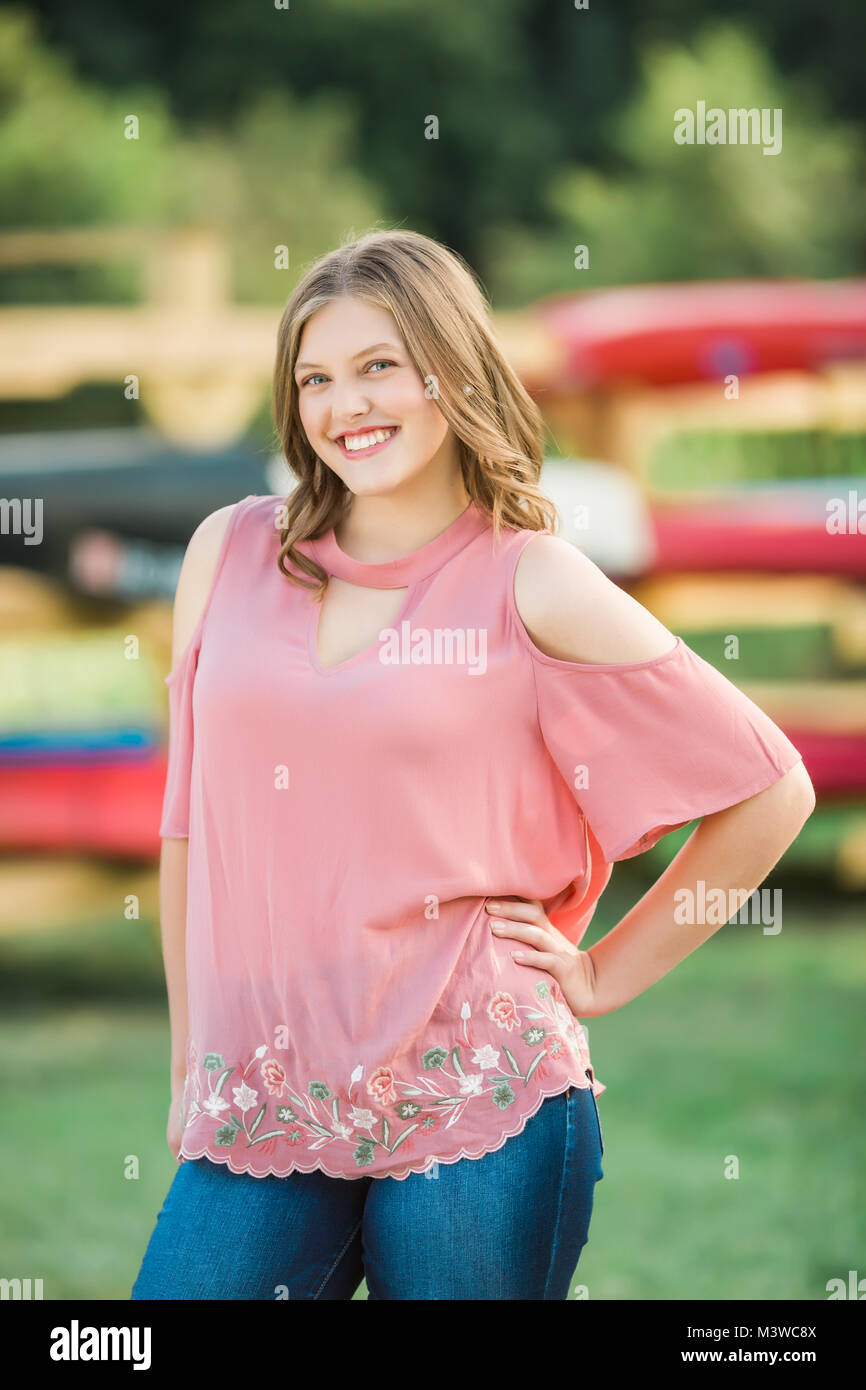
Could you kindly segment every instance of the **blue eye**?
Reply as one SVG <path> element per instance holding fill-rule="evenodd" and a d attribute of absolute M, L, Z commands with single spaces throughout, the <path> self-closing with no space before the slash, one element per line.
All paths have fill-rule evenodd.
<path fill-rule="evenodd" d="M 381 365 L 386 367 L 398 365 L 389 359 L 376 359 L 374 362 L 370 363 L 370 367 Z M 303 386 L 309 385 L 313 383 L 316 377 L 324 377 L 323 373 L 316 373 L 307 378 L 299 384 Z"/>

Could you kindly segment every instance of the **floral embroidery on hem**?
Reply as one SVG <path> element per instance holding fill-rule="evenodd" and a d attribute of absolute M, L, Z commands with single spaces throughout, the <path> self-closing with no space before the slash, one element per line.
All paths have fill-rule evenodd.
<path fill-rule="evenodd" d="M 561 1094 L 570 1087 L 589 1090 L 590 1086 L 581 1086 L 575 1078 L 566 1075 L 558 1084 L 556 1090 L 539 1089 L 532 1107 L 520 1116 L 515 1127 L 506 1129 L 499 1134 L 495 1143 L 487 1144 L 475 1149 L 467 1149 L 464 1145 L 453 1155 L 428 1155 L 425 1159 L 409 1160 L 401 1167 L 377 1171 L 353 1173 L 330 1169 L 320 1158 L 307 1168 L 294 1156 L 289 1169 L 278 1169 L 270 1164 L 262 1170 L 245 1163 L 238 1165 L 233 1161 L 231 1148 L 216 1152 L 206 1145 L 186 1153 L 181 1149 L 180 1161 L 203 1158 L 226 1165 L 233 1172 L 250 1174 L 256 1177 L 269 1176 L 287 1176 L 293 1171 L 307 1172 L 320 1171 L 330 1177 L 352 1181 L 358 1176 L 368 1176 L 372 1179 L 404 1180 L 413 1174 L 434 1175 L 440 1166 L 446 1167 L 464 1159 L 476 1160 L 501 1149 L 507 1140 L 520 1134 L 547 1098 Z"/>
<path fill-rule="evenodd" d="M 309 1078 L 304 1092 L 293 1089 L 286 1070 L 267 1043 L 260 1045 L 246 1064 L 228 1062 L 220 1051 L 205 1052 L 200 1065 L 208 1081 L 205 1089 L 199 1081 L 196 1044 L 191 1044 L 180 1118 L 183 1130 L 205 1115 L 218 1123 L 210 1141 L 216 1149 L 261 1149 L 271 1155 L 279 1140 L 307 1154 L 341 1141 L 350 1144 L 356 1168 L 362 1170 L 405 1145 L 411 1152 L 413 1135 L 447 1130 L 462 1116 L 468 1104 L 486 1103 L 505 1113 L 532 1080 L 540 1085 L 547 1061 L 576 1056 L 596 1095 L 603 1089 L 594 1077 L 583 1030 L 559 995 L 557 983 L 536 982 L 537 1004 L 519 1005 L 511 994 L 499 990 L 488 1002 L 485 1015 L 500 1033 L 515 1034 L 532 1054 L 522 1067 L 517 1060 L 515 1045 L 494 1033 L 478 1046 L 470 1038 L 471 1005 L 462 1004 L 460 1036 L 426 1048 L 418 1057 L 419 1070 L 412 1080 L 403 1081 L 391 1065 L 378 1064 L 363 1084 L 364 1065 L 355 1066 L 345 1093 L 335 1094 L 322 1078 Z M 541 1085 L 539 1103 L 548 1094 Z"/>

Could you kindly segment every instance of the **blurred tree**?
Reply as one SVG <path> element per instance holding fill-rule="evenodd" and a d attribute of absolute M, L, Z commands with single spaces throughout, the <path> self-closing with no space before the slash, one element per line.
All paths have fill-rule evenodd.
<path fill-rule="evenodd" d="M 240 10 L 228 0 L 190 0 L 180 9 L 157 1 L 119 11 L 99 0 L 87 0 L 73 12 L 38 3 L 47 38 L 73 54 L 82 74 L 114 88 L 147 78 L 164 89 L 173 114 L 182 124 L 207 122 L 215 129 L 229 129 L 267 89 L 351 103 L 357 146 L 352 158 L 368 182 L 387 192 L 389 220 L 437 235 L 473 258 L 483 225 L 492 218 L 513 217 L 519 205 L 531 222 L 533 206 L 540 206 L 547 167 L 563 147 L 563 134 L 537 98 L 537 80 L 527 62 L 522 29 L 528 0 L 444 0 L 432 7 L 411 0 L 327 0 L 314 6 L 299 0 L 283 11 L 269 5 Z M 429 138 L 429 116 L 438 119 L 438 138 Z"/>
<path fill-rule="evenodd" d="M 295 0 L 287 11 L 264 5 L 240 13 L 225 0 L 190 0 L 180 11 L 160 0 L 118 11 L 103 0 L 79 0 L 74 9 L 36 0 L 42 34 L 28 10 L 0 7 L 0 192 L 6 225 L 213 218 L 231 229 L 238 289 L 243 298 L 274 298 L 273 245 L 289 245 L 292 268 L 373 224 L 404 225 L 431 233 L 466 255 L 503 308 L 553 290 L 632 280 L 732 274 L 836 274 L 861 266 L 866 243 L 862 213 L 862 148 L 856 127 L 838 120 L 837 109 L 862 110 L 862 100 L 835 80 L 851 68 L 844 49 L 863 21 L 847 0 L 805 24 L 804 0 L 791 0 L 785 28 L 777 0 L 764 0 L 750 39 L 732 28 L 701 38 L 697 26 L 720 7 L 716 0 L 633 0 L 580 12 L 562 0 L 478 0 L 470 7 L 448 0 L 427 8 L 412 0 Z M 672 139 L 672 110 L 701 98 L 721 105 L 784 106 L 784 153 L 776 160 L 752 148 L 680 147 Z M 131 297 L 135 290 L 118 266 L 77 271 L 77 295 Z M 50 297 L 62 274 L 48 269 L 0 285 L 4 297 Z M 788 71 L 815 72 L 814 53 L 824 53 L 830 66 L 818 84 L 778 74 L 768 54 L 783 28 Z M 573 246 L 591 240 L 590 269 L 575 279 Z M 117 135 L 130 111 L 142 119 L 142 139 L 133 143 Z M 425 138 L 429 117 L 438 119 L 438 139 Z"/>
<path fill-rule="evenodd" d="M 630 104 L 642 54 L 656 40 L 685 45 L 713 17 L 744 19 L 786 77 L 808 76 L 824 94 L 829 117 L 862 121 L 866 105 L 861 59 L 866 39 L 866 9 L 861 0 L 840 0 L 816 9 L 813 0 L 628 0 L 578 11 L 569 0 L 443 0 L 429 6 L 405 0 L 292 0 L 285 11 L 272 5 L 239 7 L 230 0 L 154 0 L 119 8 L 110 0 L 30 0 L 49 41 L 70 53 L 81 75 L 120 91 L 145 81 L 165 91 L 170 112 L 183 126 L 191 121 L 229 130 L 264 90 L 290 90 L 300 97 L 340 93 L 352 99 L 358 144 L 354 159 L 367 182 L 386 191 L 388 218 L 436 235 L 464 253 L 484 276 L 493 269 L 488 229 L 498 223 L 540 232 L 551 226 L 551 208 L 543 196 L 557 167 L 580 164 L 615 173 L 618 157 L 610 142 L 614 116 Z M 424 120 L 433 113 L 440 121 L 439 141 L 424 139 Z M 557 260 L 561 254 L 558 235 L 550 245 Z"/>
<path fill-rule="evenodd" d="M 238 298 L 271 302 L 288 293 L 299 266 L 348 234 L 382 218 L 382 207 L 374 189 L 357 170 L 352 151 L 357 118 L 349 97 L 337 91 L 302 103 L 287 92 L 261 92 L 228 129 L 219 132 L 203 125 L 179 132 L 160 90 L 142 86 L 119 92 L 104 91 L 78 78 L 67 57 L 41 43 L 33 18 L 19 10 L 0 12 L 0 227 L 124 226 L 174 226 L 189 221 L 209 221 L 225 228 L 234 255 L 234 288 Z M 6 301 L 134 300 L 139 292 L 129 267 L 109 261 L 72 267 L 41 266 L 28 271 L 18 267 L 0 273 L 0 298 Z M 290 263 L 285 278 L 274 275 L 274 247 L 287 245 Z M 139 139 L 124 138 L 127 117 L 139 120 Z"/>
<path fill-rule="evenodd" d="M 653 44 L 645 54 L 641 87 L 614 124 L 610 141 L 618 157 L 618 169 L 605 173 L 587 166 L 560 168 L 550 182 L 549 203 L 559 225 L 541 239 L 516 222 L 489 232 L 484 259 L 496 266 L 495 288 L 523 300 L 558 290 L 647 281 L 748 276 L 833 276 L 861 272 L 866 206 L 864 195 L 864 143 L 860 129 L 829 118 L 822 98 L 801 80 L 781 79 L 753 37 L 729 26 L 712 27 L 690 45 Z M 782 150 L 768 155 L 757 145 L 679 145 L 673 138 L 675 109 L 695 108 L 700 99 L 710 106 L 782 109 Z M 589 247 L 589 267 L 574 269 L 574 246 Z"/>

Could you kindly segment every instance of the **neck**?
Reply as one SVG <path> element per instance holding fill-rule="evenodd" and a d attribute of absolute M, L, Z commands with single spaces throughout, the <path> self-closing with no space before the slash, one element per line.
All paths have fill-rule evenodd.
<path fill-rule="evenodd" d="M 416 550 L 442 532 L 468 507 L 471 500 L 460 477 L 450 488 L 437 487 L 436 492 L 427 492 L 422 496 L 390 495 L 352 498 L 349 514 L 336 525 L 334 535 L 340 547 L 358 560 L 373 563 L 404 555 Z"/>

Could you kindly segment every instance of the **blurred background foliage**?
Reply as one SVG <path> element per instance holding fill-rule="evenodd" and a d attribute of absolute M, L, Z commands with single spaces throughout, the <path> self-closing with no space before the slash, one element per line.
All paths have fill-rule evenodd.
<path fill-rule="evenodd" d="M 863 87 L 855 54 L 866 35 L 863 7 L 846 0 L 819 13 L 809 4 L 690 4 L 623 5 L 579 13 L 564 3 L 494 0 L 419 6 L 412 0 L 296 0 L 287 11 L 237 10 L 225 3 L 115 8 L 90 0 L 73 7 L 45 0 L 30 8 L 0 8 L 0 225 L 177 224 L 187 219 L 213 221 L 231 237 L 237 299 L 273 303 L 272 247 L 286 244 L 296 265 L 376 221 L 399 222 L 444 240 L 471 260 L 501 308 L 574 286 L 573 247 L 577 240 L 594 248 L 581 286 L 759 275 L 841 276 L 862 265 L 866 227 Z M 769 155 L 744 162 L 737 148 L 682 147 L 672 141 L 671 90 L 688 103 L 783 107 L 786 159 Z M 35 270 L 2 291 L 52 301 L 63 281 L 64 298 L 118 297 L 121 267 Z M 138 141 L 117 139 L 130 113 L 141 122 Z M 425 124 L 434 115 L 440 138 L 426 139 Z M 292 179 L 284 177 L 290 141 Z"/>

